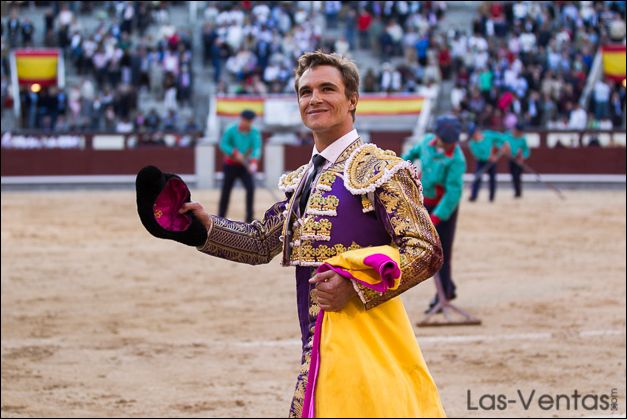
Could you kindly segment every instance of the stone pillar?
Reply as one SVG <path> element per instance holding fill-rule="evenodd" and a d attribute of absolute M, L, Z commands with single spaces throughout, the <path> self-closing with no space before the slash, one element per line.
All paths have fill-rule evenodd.
<path fill-rule="evenodd" d="M 279 179 L 284 172 L 284 144 L 274 144 L 270 142 L 264 147 L 264 155 L 265 185 L 268 189 L 273 190 L 277 189 Z"/>
<path fill-rule="evenodd" d="M 214 188 L 216 186 L 215 179 L 215 145 L 210 143 L 200 143 L 196 146 L 195 153 L 195 164 L 196 186 L 197 188 L 204 189 Z"/>

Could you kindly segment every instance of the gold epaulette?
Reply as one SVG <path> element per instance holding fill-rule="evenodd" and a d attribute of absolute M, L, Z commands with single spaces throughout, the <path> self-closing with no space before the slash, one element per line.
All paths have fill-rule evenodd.
<path fill-rule="evenodd" d="M 377 188 L 389 181 L 395 173 L 404 168 L 407 168 L 415 179 L 419 179 L 415 166 L 411 163 L 399 157 L 391 150 L 383 150 L 373 144 L 364 144 L 354 151 L 348 159 L 344 169 L 344 186 L 354 195 L 361 195 L 374 192 Z"/>
<path fill-rule="evenodd" d="M 306 164 L 293 171 L 285 174 L 280 177 L 278 184 L 279 189 L 285 193 L 294 192 L 298 185 L 308 166 L 308 164 Z"/>

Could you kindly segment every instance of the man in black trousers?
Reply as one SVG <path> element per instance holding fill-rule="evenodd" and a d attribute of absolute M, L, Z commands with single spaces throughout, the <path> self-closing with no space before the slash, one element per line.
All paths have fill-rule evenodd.
<path fill-rule="evenodd" d="M 257 128 L 253 127 L 252 123 L 256 116 L 255 112 L 251 110 L 245 110 L 241 113 L 239 122 L 231 125 L 225 131 L 220 142 L 220 149 L 225 155 L 223 171 L 224 178 L 219 205 L 219 217 L 226 217 L 231 191 L 236 179 L 240 178 L 246 189 L 246 222 L 250 223 L 253 219 L 254 181 L 253 177 L 257 170 L 259 159 L 261 155 L 261 133 Z"/>

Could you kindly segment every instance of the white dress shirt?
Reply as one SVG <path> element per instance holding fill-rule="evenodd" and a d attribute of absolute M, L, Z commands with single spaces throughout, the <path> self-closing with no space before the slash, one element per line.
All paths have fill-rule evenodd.
<path fill-rule="evenodd" d="M 321 170 L 325 170 L 337 161 L 339 157 L 347 147 L 355 141 L 359 136 L 356 129 L 354 129 L 332 143 L 321 152 L 318 151 L 315 144 L 312 151 L 312 158 L 317 154 L 319 154 L 327 160 Z M 313 169 L 313 163 L 307 173 L 307 177 Z"/>

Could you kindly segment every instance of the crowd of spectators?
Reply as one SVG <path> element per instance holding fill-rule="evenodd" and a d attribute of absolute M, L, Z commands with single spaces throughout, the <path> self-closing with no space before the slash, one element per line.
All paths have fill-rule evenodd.
<path fill-rule="evenodd" d="M 594 86 L 588 103 L 579 103 L 597 51 L 600 46 L 613 40 L 623 42 L 625 2 L 486 2 L 479 8 L 479 17 L 473 21 L 473 34 L 454 33 L 450 43 L 450 63 L 455 84 L 451 97 L 453 108 L 483 126 L 498 130 L 511 127 L 520 121 L 531 127 L 544 127 L 557 129 L 616 128 L 624 124 L 625 85 L 602 77 Z"/>
<path fill-rule="evenodd" d="M 193 50 L 191 28 L 178 29 L 168 24 L 168 2 L 112 1 L 103 3 L 87 2 L 51 2 L 40 26 L 41 36 L 35 36 L 35 27 L 28 17 L 28 7 L 12 7 L 9 18 L 3 23 L 3 103 L 8 94 L 8 48 L 37 46 L 61 48 L 66 59 L 68 82 L 64 89 L 46 88 L 36 92 L 25 87 L 21 91 L 21 127 L 51 131 L 74 130 L 127 130 L 132 122 L 134 129 L 155 130 L 153 124 L 141 125 L 136 121 L 159 120 L 163 125 L 156 129 L 184 129 L 191 124 L 179 120 L 179 108 L 191 105 L 194 79 Z M 399 86 L 400 74 L 387 62 L 379 69 L 369 69 L 364 76 L 364 91 L 415 91 L 420 84 L 435 84 L 438 80 L 438 69 L 425 59 L 425 39 L 430 37 L 446 7 L 445 2 L 370 1 L 366 2 L 325 1 L 321 2 L 277 2 L 206 2 L 206 8 L 201 11 L 202 63 L 211 67 L 216 93 L 246 94 L 293 93 L 293 70 L 296 60 L 303 52 L 321 48 L 350 56 L 358 49 L 367 50 L 375 56 L 388 59 L 405 55 L 413 59 L 410 65 L 402 67 L 403 86 Z M 163 103 L 158 111 L 143 108 L 138 99 L 144 90 Z M 85 24 L 85 16 L 96 17 L 98 24 Z"/>
<path fill-rule="evenodd" d="M 39 35 L 25 8 L 13 7 L 2 26 L 2 91 L 4 108 L 9 89 L 8 49 L 32 46 L 58 47 L 63 51 L 70 74 L 66 89 L 44 88 L 39 92 L 23 89 L 19 99 L 22 105 L 21 127 L 48 130 L 162 131 L 199 129 L 195 120 L 181 115 L 181 109 L 193 109 L 194 67 L 209 68 L 214 86 L 213 93 L 263 95 L 273 93 L 293 93 L 293 70 L 297 58 L 305 51 L 321 49 L 351 56 L 358 52 L 377 58 L 379 65 L 362 69 L 362 92 L 402 92 L 436 96 L 438 83 L 448 79 L 454 84 L 450 98 L 453 110 L 464 117 L 490 129 L 506 129 L 521 121 L 532 127 L 567 128 L 611 128 L 624 124 L 625 85 L 604 79 L 598 81 L 592 91 L 590 103 L 579 102 L 598 47 L 611 39 L 613 23 L 622 23 L 624 39 L 624 2 L 480 2 L 470 33 L 440 27 L 441 18 L 446 14 L 447 2 L 385 1 L 262 2 L 242 1 L 204 2 L 205 6 L 198 14 L 202 56 L 193 56 L 194 25 L 180 29 L 171 25 L 168 16 L 175 2 L 110 1 L 106 2 L 50 2 Z M 147 94 L 159 103 L 158 108 L 139 99 Z M 84 16 L 97 19 L 98 24 L 85 24 Z"/>
<path fill-rule="evenodd" d="M 422 83 L 425 78 L 436 82 L 438 78 L 434 66 L 429 67 L 426 57 L 428 47 L 423 40 L 430 37 L 446 8 L 446 2 L 371 1 L 349 2 L 334 1 L 314 2 L 245 2 L 220 7 L 215 3 L 211 3 L 204 12 L 203 41 L 204 62 L 213 68 L 213 78 L 218 87 L 218 92 L 232 94 L 293 93 L 293 69 L 297 59 L 303 52 L 321 49 L 351 57 L 357 49 L 368 51 L 384 61 L 405 54 L 412 59 L 402 75 L 404 86 L 400 84 L 400 74 L 393 74 L 390 63 L 384 65 L 382 71 L 370 68 L 365 74 L 363 88 L 365 92 L 416 90 L 417 85 Z"/>
<path fill-rule="evenodd" d="M 10 16 L 2 26 L 2 90 L 4 106 L 8 95 L 9 73 L 8 50 L 17 47 L 43 47 L 60 48 L 65 59 L 67 84 L 63 89 L 53 86 L 37 90 L 24 86 L 20 88 L 21 114 L 20 127 L 48 131 L 87 130 L 119 131 L 127 129 L 129 121 L 141 120 L 144 110 L 138 98 L 142 95 L 160 103 L 160 115 L 157 119 L 163 126 L 146 125 L 135 128 L 149 130 L 182 130 L 190 124 L 178 120 L 181 107 L 191 109 L 193 85 L 191 30 L 178 29 L 169 24 L 168 11 L 171 6 L 166 2 L 112 1 L 108 2 L 50 2 L 41 26 L 42 36 L 36 37 L 34 26 L 28 17 L 29 7 L 11 7 Z M 97 24 L 85 24 L 85 15 L 96 20 Z M 35 39 L 43 40 L 39 45 L 34 44 Z"/>

